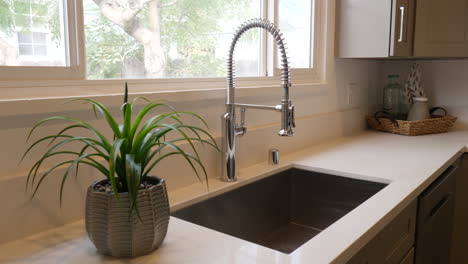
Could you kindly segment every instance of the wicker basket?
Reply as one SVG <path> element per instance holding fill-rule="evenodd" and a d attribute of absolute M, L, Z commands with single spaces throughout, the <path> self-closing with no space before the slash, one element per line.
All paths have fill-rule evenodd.
<path fill-rule="evenodd" d="M 412 121 L 396 120 L 397 124 L 386 118 L 376 118 L 373 116 L 366 116 L 367 122 L 371 128 L 377 130 L 397 134 L 411 136 L 415 136 L 428 134 L 443 133 L 447 132 L 449 128 L 453 126 L 458 117 L 450 116 L 441 116 L 433 115 L 431 119 L 428 119 L 416 121 Z"/>
<path fill-rule="evenodd" d="M 137 197 L 137 205 L 141 220 L 136 214 L 132 214 L 129 218 L 130 206 L 130 200 L 127 193 L 120 193 L 118 202 L 113 193 L 107 193 L 96 191 L 94 186 L 107 180 L 97 182 L 88 188 L 86 203 L 86 229 L 89 237 L 100 253 L 117 257 L 134 257 L 147 254 L 159 247 L 163 241 L 167 232 L 169 220 L 169 206 L 166 188 L 164 180 L 153 177 L 149 177 L 160 183 L 145 190 L 140 190 Z"/>

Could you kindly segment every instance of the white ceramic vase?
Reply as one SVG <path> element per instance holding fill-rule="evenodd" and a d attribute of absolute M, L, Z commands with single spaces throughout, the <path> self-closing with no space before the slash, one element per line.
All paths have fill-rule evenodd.
<path fill-rule="evenodd" d="M 428 103 L 428 98 L 426 97 L 414 97 L 413 99 L 413 103 L 408 114 L 408 121 L 416 121 L 421 120 L 428 119 L 431 117 L 430 115 Z"/>

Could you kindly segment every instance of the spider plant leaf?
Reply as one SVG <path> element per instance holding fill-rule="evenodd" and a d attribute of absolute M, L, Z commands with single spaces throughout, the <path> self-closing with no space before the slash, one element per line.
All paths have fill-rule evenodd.
<path fill-rule="evenodd" d="M 134 210 L 140 219 L 141 221 L 141 217 L 138 210 L 137 203 L 138 194 L 142 176 L 141 165 L 135 161 L 135 157 L 131 154 L 127 154 L 125 160 L 126 166 L 126 172 L 127 182 L 129 186 L 128 191 L 130 199 L 131 205 L 130 207 L 129 218 Z"/>
<path fill-rule="evenodd" d="M 192 141 L 188 135 L 181 129 L 179 128 L 184 127 L 186 126 L 182 125 L 175 125 L 165 124 L 161 124 L 161 126 L 169 127 L 170 128 L 174 131 L 176 131 L 180 133 L 186 141 L 191 147 L 195 154 L 198 159 L 199 157 L 199 155 L 197 149 L 194 145 Z"/>
<path fill-rule="evenodd" d="M 108 170 L 102 165 L 98 163 L 96 163 L 85 161 L 83 161 L 79 162 L 90 166 L 91 166 L 95 168 L 99 171 L 107 178 L 109 174 Z"/>
<path fill-rule="evenodd" d="M 43 161 L 50 157 L 57 155 L 61 155 L 65 154 L 78 156 L 82 156 L 82 154 L 80 153 L 75 152 L 71 151 L 57 151 L 59 152 L 54 152 L 47 154 L 46 154 L 32 166 L 27 175 L 26 186 L 25 184 L 26 190 L 32 177 L 33 181 L 30 182 L 33 184 L 34 180 Z M 107 171 L 104 166 L 92 158 L 88 156 L 88 159 L 92 162 L 96 164 L 96 166 L 99 166 L 101 171 Z M 105 158 L 106 158 L 105 154 L 104 156 L 98 153 L 92 153 L 93 156 L 99 156 Z M 108 171 L 106 175 L 107 176 L 108 175 Z"/>
<path fill-rule="evenodd" d="M 20 163 L 29 152 L 32 148 L 41 142 L 46 140 L 50 138 L 59 137 L 64 137 L 70 139 L 74 137 L 68 135 L 64 135 L 56 136 L 58 135 L 55 135 L 51 136 L 47 136 L 38 140 L 31 145 L 25 152 L 22 157 L 20 161 Z M 103 155 L 103 158 L 105 155 L 101 151 L 90 143 L 85 140 L 79 140 L 87 144 L 88 144 L 95 149 L 98 153 Z M 38 171 L 40 166 L 45 158 L 45 157 L 41 158 L 35 165 L 35 167 L 37 163 L 37 166 L 34 174 L 37 174 L 37 170 Z M 50 149 L 43 155 L 45 156 L 49 153 L 51 153 L 55 148 L 54 149 Z M 88 139 L 91 140 L 93 139 Z M 33 167 L 32 170 L 34 167 L 33 165 Z"/>
<path fill-rule="evenodd" d="M 184 158 L 191 167 L 192 169 L 195 173 L 199 181 L 202 181 L 198 171 L 194 165 L 192 161 L 190 156 L 186 152 L 176 145 L 172 143 L 168 142 L 161 142 L 161 143 L 170 147 L 179 152 Z M 148 170 L 147 173 L 149 172 Z M 145 175 L 147 175 L 146 173 Z"/>
<path fill-rule="evenodd" d="M 93 140 L 88 138 L 82 137 L 73 137 L 64 140 L 56 144 L 47 150 L 45 154 L 39 159 L 39 161 L 42 165 L 42 163 L 45 159 L 45 158 L 48 154 L 53 152 L 56 149 L 63 145 L 71 142 L 78 141 L 83 142 L 83 140 Z M 32 184 L 34 184 L 34 178 L 33 176 Z M 36 167 L 36 172 L 39 168 L 40 167 Z M 94 142 L 98 143 L 100 142 L 96 141 Z"/>
<path fill-rule="evenodd" d="M 126 139 L 122 138 L 118 138 L 114 143 L 112 149 L 112 150 L 109 156 L 109 177 L 108 177 L 112 187 L 115 196 L 118 201 L 120 199 L 119 198 L 117 182 L 115 174 L 116 170 L 118 154 L 119 154 L 121 146 L 125 141 Z"/>
<path fill-rule="evenodd" d="M 139 150 L 141 149 L 143 141 L 144 142 L 145 142 L 146 136 L 153 130 L 159 134 L 163 135 L 173 130 L 177 131 L 177 127 L 181 125 L 179 124 L 172 125 L 170 124 L 161 124 L 156 123 L 146 126 L 146 125 L 139 131 L 135 138 L 134 143 L 132 149 L 132 153 L 134 153 Z"/>
<path fill-rule="evenodd" d="M 109 174 L 109 172 L 102 164 L 95 160 L 89 157 L 88 157 L 92 162 L 96 164 L 96 166 L 100 167 L 99 169 L 104 175 L 107 178 Z M 79 157 L 84 155 L 86 150 L 90 147 L 92 146 L 90 145 L 85 145 L 76 156 L 80 156 Z M 101 153 L 94 153 L 97 155 L 101 157 L 106 161 L 110 160 L 109 159 L 109 156 Z M 75 176 L 79 175 L 78 174 L 79 167 L 82 162 L 81 162 L 77 164 L 76 165 Z"/>
<path fill-rule="evenodd" d="M 72 163 L 75 161 L 73 160 L 68 160 L 59 163 L 53 166 L 44 173 L 41 177 L 41 178 L 37 184 L 32 195 L 31 194 L 31 199 L 33 199 L 37 192 L 44 179 L 53 171 L 57 168 L 62 166 L 66 164 Z M 84 163 L 91 166 L 95 167 L 93 163 L 85 162 L 87 161 L 81 161 Z"/>
<path fill-rule="evenodd" d="M 201 121 L 202 121 L 202 122 L 205 126 L 207 128 L 209 127 L 206 121 L 199 115 L 193 112 L 186 111 L 177 112 L 180 114 L 186 114 L 194 117 Z"/>
<path fill-rule="evenodd" d="M 94 133 L 99 140 L 107 147 L 105 148 L 109 148 L 112 146 L 111 145 L 104 135 L 101 133 L 91 125 L 88 123 L 79 119 L 74 118 L 65 116 L 53 116 L 55 117 L 50 117 L 42 120 L 35 124 L 33 127 L 30 131 L 27 138 L 29 140 L 30 137 L 35 130 L 36 129 L 40 126 L 47 122 L 55 120 L 59 120 L 70 121 L 84 126 L 89 130 Z"/>
<path fill-rule="evenodd" d="M 105 118 L 109 126 L 117 137 L 121 137 L 120 131 L 119 131 L 117 122 L 115 120 L 111 114 L 105 106 L 100 103 L 90 99 L 86 98 L 74 98 L 76 99 L 71 99 L 65 102 L 66 103 L 77 101 L 84 101 L 96 106 L 97 108 Z"/>
<path fill-rule="evenodd" d="M 95 118 L 98 119 L 97 109 L 95 105 L 92 105 L 92 108 Z"/>
<path fill-rule="evenodd" d="M 132 107 L 131 105 L 126 103 L 123 112 L 124 119 L 122 133 L 122 137 L 127 138 L 128 138 L 131 129 L 131 125 Z M 126 142 L 127 144 L 131 144 L 131 142 Z"/>
<path fill-rule="evenodd" d="M 146 160 L 151 161 L 154 157 L 156 155 L 161 152 L 161 150 L 167 146 L 158 142 L 145 147 L 145 148 L 138 152 L 138 155 L 146 154 Z M 218 150 L 218 149 L 217 145 L 207 140 L 202 139 L 198 138 L 190 138 L 190 140 L 195 141 L 201 142 L 209 145 Z M 184 138 L 179 138 L 177 139 L 168 141 L 172 143 L 183 142 L 187 140 Z M 160 146 L 153 151 L 149 153 L 147 152 L 150 150 L 154 147 L 157 147 L 155 146 Z M 146 164 L 144 162 L 143 164 L 143 168 L 144 168 Z"/>
<path fill-rule="evenodd" d="M 27 175 L 27 177 L 25 187 L 26 191 L 28 189 L 29 183 L 34 171 L 34 175 L 38 174 L 37 173 L 36 167 L 40 166 L 40 160 L 36 162 L 35 162 L 33 166 L 30 169 Z M 76 152 L 68 151 L 62 151 L 60 152 L 56 152 L 46 155 L 44 159 L 45 159 L 52 156 L 63 154 L 72 154 L 72 155 Z"/>
<path fill-rule="evenodd" d="M 72 136 L 68 135 L 52 135 L 50 136 L 46 136 L 34 142 L 30 145 L 22 156 L 20 160 L 20 164 L 22 162 L 27 155 L 35 146 L 44 141 L 53 138 L 51 139 L 59 137 L 66 138 L 72 138 Z"/>
<path fill-rule="evenodd" d="M 98 130 L 87 122 L 67 116 L 57 116 L 44 119 L 34 125 L 28 135 L 28 140 L 37 128 L 52 120 L 61 120 L 69 122 L 58 134 L 41 138 L 32 143 L 23 155 L 22 160 L 34 148 L 40 143 L 49 140 L 46 151 L 34 164 L 28 173 L 26 188 L 29 184 L 33 189 L 32 198 L 34 196 L 46 177 L 59 167 L 69 165 L 62 176 L 60 188 L 60 205 L 62 202 L 65 184 L 72 170 L 78 175 L 79 167 L 83 164 L 90 166 L 99 171 L 108 179 L 117 200 L 119 201 L 119 193 L 128 192 L 130 200 L 130 214 L 135 213 L 140 217 L 137 204 L 138 192 L 141 184 L 152 170 L 163 160 L 171 156 L 181 155 L 194 171 L 199 181 L 203 181 L 200 173 L 202 169 L 207 186 L 208 186 L 208 178 L 206 169 L 202 163 L 195 143 L 206 144 L 219 150 L 213 137 L 203 129 L 195 126 L 186 125 L 182 120 L 184 116 L 193 117 L 201 121 L 208 128 L 206 121 L 194 112 L 177 112 L 163 100 L 151 101 L 144 97 L 137 97 L 129 104 L 128 86 L 126 82 L 125 87 L 124 101 L 121 109 L 123 116 L 122 124 L 118 124 L 107 108 L 99 102 L 85 98 L 70 99 L 66 102 L 82 101 L 91 105 L 95 115 L 100 112 L 113 132 L 113 137 L 110 141 Z M 70 155 L 74 157 L 54 165 L 43 173 L 39 172 L 44 162 L 52 157 Z M 75 128 L 82 128 L 94 134 L 93 138 L 69 135 L 68 131 L 75 131 Z M 157 115 L 147 118 L 148 114 L 161 106 L 168 107 L 172 112 Z M 82 144 L 77 152 L 68 150 L 62 151 L 58 148 L 73 142 Z M 135 118 L 131 118 L 138 100 L 143 100 L 149 102 L 141 107 Z M 178 145 L 183 142 L 188 144 L 191 153 L 187 152 Z M 171 149 L 166 153 L 162 153 L 167 146 Z M 170 136 L 170 141 L 165 139 Z M 176 136 L 173 140 L 172 134 Z M 102 160 L 95 157 L 104 158 Z"/>
<path fill-rule="evenodd" d="M 207 136 L 210 140 L 215 146 L 215 147 L 219 152 L 220 150 L 216 141 L 212 135 L 210 133 L 203 129 L 195 126 L 187 125 L 183 124 L 185 125 L 181 125 L 181 127 L 190 129 L 192 131 L 197 131 L 202 133 Z M 193 132 L 198 135 L 199 138 L 201 138 L 197 132 Z"/>
<path fill-rule="evenodd" d="M 214 143 L 210 141 L 204 139 L 198 138 L 190 138 L 190 140 L 195 141 L 197 141 L 201 143 L 207 144 L 216 149 L 217 150 L 218 150 L 218 146 Z M 179 139 L 170 140 L 170 142 L 174 143 L 182 141 L 184 141 L 187 139 L 183 138 L 177 138 Z"/>
<path fill-rule="evenodd" d="M 136 104 L 138 100 L 143 100 L 147 102 L 148 103 L 152 102 L 147 98 L 143 96 L 137 96 L 139 97 L 135 97 L 133 100 L 131 104 L 133 105 L 131 106 L 135 106 L 135 104 Z"/>
<path fill-rule="evenodd" d="M 31 199 L 35 196 L 44 179 L 53 171 L 57 168 L 62 166 L 66 164 L 72 163 L 75 160 L 66 160 L 68 161 L 64 161 L 57 164 L 48 169 L 47 171 L 43 173 L 34 190 L 33 194 L 31 195 Z"/>
<path fill-rule="evenodd" d="M 125 86 L 124 99 L 123 103 L 125 104 L 128 103 L 128 84 L 129 83 L 125 82 Z"/>
<path fill-rule="evenodd" d="M 66 170 L 63 176 L 62 175 L 62 180 L 59 193 L 59 203 L 60 207 L 62 206 L 62 202 L 64 186 L 67 178 L 71 170 L 78 164 L 83 160 L 89 157 L 94 156 L 99 154 L 95 154 L 91 153 L 92 154 L 87 154 L 80 156 L 72 162 L 68 168 Z"/>
<path fill-rule="evenodd" d="M 154 151 L 145 153 L 145 154 L 144 158 L 141 158 L 142 168 L 142 170 L 145 170 L 146 167 L 151 161 L 154 157 L 155 155 L 160 154 L 161 154 L 161 150 L 167 146 L 159 142 L 155 142 L 152 147 L 154 147 L 158 146 Z M 141 155 L 140 151 L 137 155 Z"/>
<path fill-rule="evenodd" d="M 159 101 L 154 101 L 144 106 L 140 111 L 135 119 L 135 121 L 130 132 L 131 137 L 133 137 L 135 134 L 143 119 L 146 115 L 149 112 L 153 109 L 160 106 L 164 106 L 169 108 L 173 110 L 173 108 L 167 104 L 161 102 L 166 101 L 164 100 L 157 100 Z"/>
<path fill-rule="evenodd" d="M 84 155 L 85 151 L 91 146 L 88 145 L 86 145 L 80 150 L 79 155 L 80 156 Z M 78 175 L 79 165 L 80 165 L 79 162 L 76 166 L 75 176 L 76 175 Z M 104 160 L 108 160 L 108 156 L 104 157 L 106 159 Z"/>
<path fill-rule="evenodd" d="M 143 174 L 144 177 L 146 177 L 157 164 L 161 161 L 170 156 L 175 155 L 180 155 L 182 154 L 178 151 L 173 151 L 175 152 L 170 152 L 165 154 L 161 156 L 153 162 L 151 164 L 145 171 Z"/>
<path fill-rule="evenodd" d="M 46 136 L 37 140 L 30 145 L 21 158 L 20 163 L 26 156 L 34 147 L 40 143 L 49 139 L 55 140 L 57 138 L 73 138 L 73 136 L 67 135 L 49 135 L 51 136 Z M 100 149 L 95 146 L 96 145 L 102 148 L 102 149 L 106 150 L 105 146 L 100 142 L 90 138 L 80 137 L 81 141 L 86 144 L 89 145 L 97 152 L 103 155 L 105 155 L 104 154 Z M 50 144 L 47 145 L 50 146 Z"/>
<path fill-rule="evenodd" d="M 72 125 L 68 126 L 63 129 L 58 133 L 56 134 L 57 136 L 61 135 L 67 131 L 74 128 L 85 128 L 86 130 L 86 127 L 82 125 L 76 124 L 78 125 Z M 56 139 L 57 138 L 53 138 L 48 144 L 49 147 Z"/>

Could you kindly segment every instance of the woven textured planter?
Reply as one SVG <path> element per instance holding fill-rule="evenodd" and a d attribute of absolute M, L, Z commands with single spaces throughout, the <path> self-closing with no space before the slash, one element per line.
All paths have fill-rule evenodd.
<path fill-rule="evenodd" d="M 129 219 L 130 205 L 130 200 L 127 193 L 120 193 L 118 202 L 112 193 L 99 192 L 95 190 L 95 186 L 108 180 L 103 180 L 95 183 L 88 188 L 86 200 L 86 229 L 89 237 L 100 253 L 117 257 L 134 257 L 147 254 L 158 248 L 161 244 L 166 236 L 169 220 L 169 205 L 166 188 L 164 180 L 154 177 L 150 177 L 151 180 L 160 183 L 145 190 L 140 190 L 137 199 L 137 206 L 141 219 L 134 213 Z"/>

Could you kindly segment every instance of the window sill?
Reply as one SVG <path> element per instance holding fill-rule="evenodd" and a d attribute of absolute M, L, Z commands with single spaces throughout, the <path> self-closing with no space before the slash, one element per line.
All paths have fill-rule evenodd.
<path fill-rule="evenodd" d="M 184 93 L 197 91 L 225 89 L 226 83 L 225 78 L 199 78 L 195 79 L 143 79 L 97 80 L 66 80 L 62 81 L 58 80 L 42 81 L 0 81 L 0 102 L 14 100 L 28 100 L 51 99 L 77 97 L 92 97 L 111 96 L 121 94 L 126 81 L 128 84 L 130 93 L 136 95 Z M 257 88 L 265 88 L 274 87 L 280 85 L 281 81 L 279 77 L 245 77 L 236 79 L 236 87 L 240 89 Z M 325 82 L 303 75 L 292 75 L 293 87 L 300 86 L 323 85 Z"/>
<path fill-rule="evenodd" d="M 147 96 L 150 100 L 163 99 L 175 102 L 183 102 L 205 100 L 218 101 L 225 98 L 226 94 L 225 82 L 224 78 L 212 79 L 196 79 L 196 84 L 187 81 L 173 80 L 166 82 L 159 80 L 105 80 L 58 81 L 36 82 L 28 81 L 0 82 L 0 116 L 5 116 L 21 114 L 44 113 L 79 110 L 83 106 L 78 104 L 62 105 L 65 99 L 80 97 L 97 98 L 103 103 L 110 106 L 120 106 L 125 81 L 128 81 L 130 96 Z M 238 78 L 237 100 L 245 100 L 260 96 L 277 96 L 281 99 L 282 91 L 279 87 L 281 81 L 276 78 Z M 305 79 L 295 78 L 293 82 L 291 96 L 309 91 L 313 88 L 325 88 L 326 83 Z"/>

